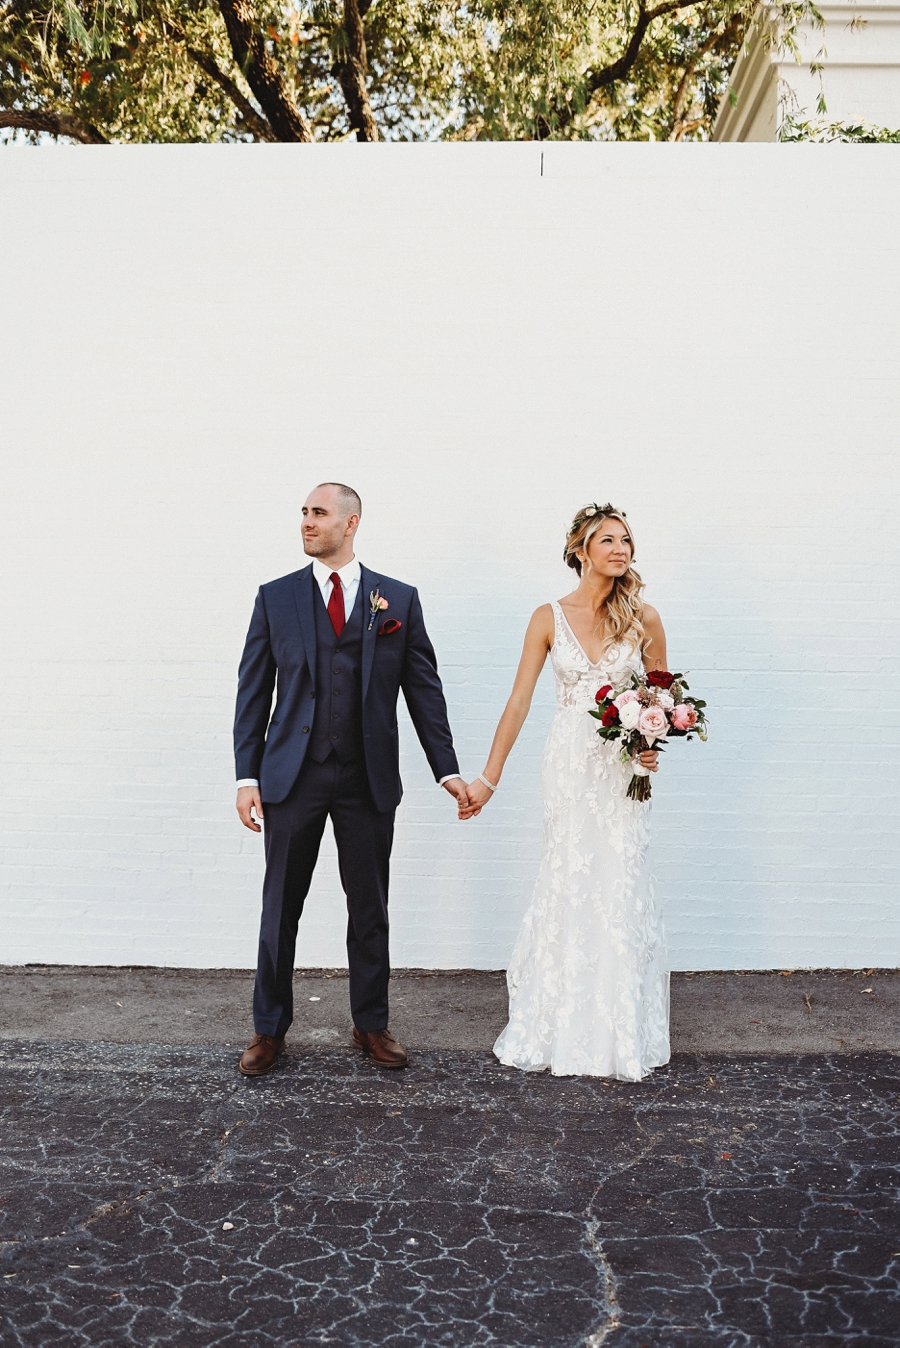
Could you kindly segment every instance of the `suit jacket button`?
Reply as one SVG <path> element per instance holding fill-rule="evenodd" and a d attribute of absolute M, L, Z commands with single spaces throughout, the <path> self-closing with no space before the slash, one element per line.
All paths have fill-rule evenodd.
<path fill-rule="evenodd" d="M 310 726 L 303 726 L 302 729 L 302 733 L 308 733 L 310 728 L 308 727 Z"/>

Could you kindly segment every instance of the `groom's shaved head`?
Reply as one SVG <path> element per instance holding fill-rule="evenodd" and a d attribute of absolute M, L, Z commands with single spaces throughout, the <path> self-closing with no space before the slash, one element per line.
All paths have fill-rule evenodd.
<path fill-rule="evenodd" d="M 334 482 L 326 482 L 318 485 L 317 490 L 323 488 L 333 488 L 336 493 L 338 503 L 345 517 L 351 514 L 361 515 L 362 508 L 361 503 L 361 498 L 355 490 L 345 484 Z"/>
<path fill-rule="evenodd" d="M 361 503 L 358 494 L 346 484 L 327 482 L 319 485 L 311 492 L 302 508 L 303 521 L 301 530 L 305 555 L 319 559 L 338 569 L 353 557 L 353 539 L 360 523 Z"/>

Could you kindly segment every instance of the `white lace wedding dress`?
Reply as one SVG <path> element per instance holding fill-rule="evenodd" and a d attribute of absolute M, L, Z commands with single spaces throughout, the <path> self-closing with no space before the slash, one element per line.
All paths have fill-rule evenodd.
<path fill-rule="evenodd" d="M 549 734 L 543 759 L 544 851 L 533 900 L 523 922 L 508 971 L 509 1021 L 493 1048 L 501 1063 L 532 1071 L 548 1069 L 555 1075 L 586 1075 L 638 1080 L 669 1060 L 669 984 L 663 930 L 648 865 L 649 806 L 626 798 L 632 768 L 618 761 L 619 748 L 596 734 L 597 721 L 587 714 L 601 685 L 621 683 L 629 669 L 640 669 L 640 654 L 634 646 L 609 648 L 598 665 L 590 662 L 571 630 L 558 603 L 554 602 L 555 640 L 550 652 L 559 706 Z"/>

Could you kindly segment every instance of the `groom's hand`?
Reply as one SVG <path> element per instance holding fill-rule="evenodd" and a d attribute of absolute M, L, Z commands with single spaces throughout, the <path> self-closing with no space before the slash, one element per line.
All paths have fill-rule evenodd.
<path fill-rule="evenodd" d="M 443 783 L 443 788 L 446 790 L 456 799 L 460 818 L 466 818 L 470 816 L 467 813 L 469 804 L 467 789 L 463 779 L 459 777 L 454 777 Z"/>
<path fill-rule="evenodd" d="M 240 787 L 237 792 L 236 808 L 242 823 L 248 828 L 258 833 L 262 828 L 256 819 L 263 820 L 263 812 L 259 788 L 254 786 Z M 255 811 L 256 818 L 254 818 L 252 811 Z"/>
<path fill-rule="evenodd" d="M 466 813 L 459 812 L 461 818 L 477 817 L 493 793 L 477 778 L 467 786 L 468 807 Z"/>

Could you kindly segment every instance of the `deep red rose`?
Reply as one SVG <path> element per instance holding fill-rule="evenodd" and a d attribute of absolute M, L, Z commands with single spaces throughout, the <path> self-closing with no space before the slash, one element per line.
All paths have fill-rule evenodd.
<path fill-rule="evenodd" d="M 388 619 L 382 623 L 377 632 L 377 636 L 388 636 L 400 630 L 402 626 L 401 621 L 394 619 Z"/>
<path fill-rule="evenodd" d="M 597 692 L 595 700 L 598 704 L 604 701 L 612 690 L 612 685 L 606 685 Z"/>
<path fill-rule="evenodd" d="M 618 709 L 612 704 L 602 715 L 601 722 L 604 727 L 611 727 L 619 723 L 619 716 Z"/>
<path fill-rule="evenodd" d="M 674 681 L 674 675 L 666 671 L 655 671 L 647 674 L 647 683 L 651 686 L 659 687 L 665 690 L 669 689 Z"/>

